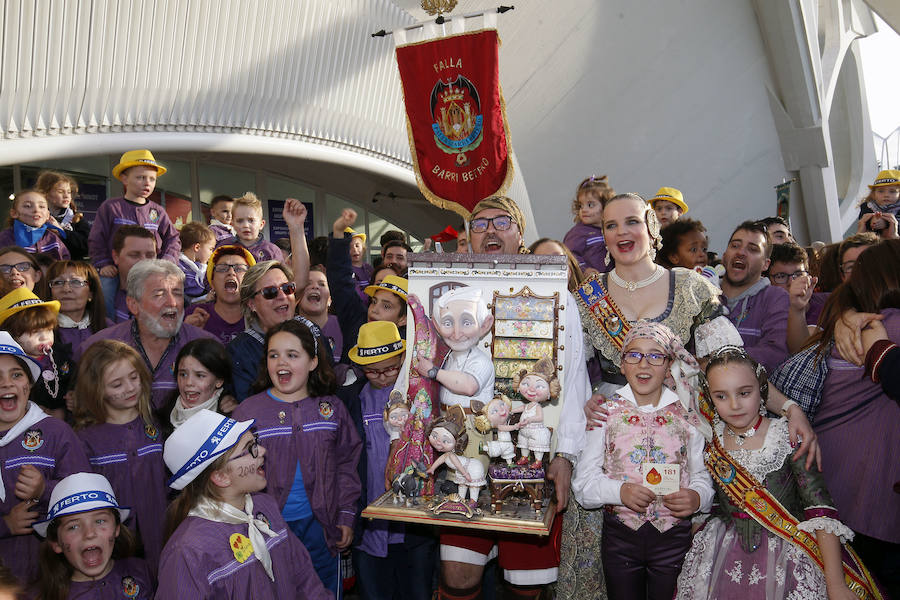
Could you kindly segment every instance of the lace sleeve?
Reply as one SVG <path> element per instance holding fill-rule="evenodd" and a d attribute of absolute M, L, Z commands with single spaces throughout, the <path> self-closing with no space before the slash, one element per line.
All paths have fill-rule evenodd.
<path fill-rule="evenodd" d="M 817 530 L 823 530 L 838 537 L 841 543 L 844 544 L 853 540 L 854 532 L 848 527 L 835 518 L 824 516 L 817 516 L 798 523 L 798 529 L 814 534 Z"/>

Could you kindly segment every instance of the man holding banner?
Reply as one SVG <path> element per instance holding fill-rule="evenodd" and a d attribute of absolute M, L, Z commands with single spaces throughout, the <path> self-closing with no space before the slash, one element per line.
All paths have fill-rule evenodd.
<path fill-rule="evenodd" d="M 563 519 L 559 515 L 555 520 L 549 537 L 544 537 L 476 531 L 443 530 L 441 534 L 441 575 L 439 599 L 458 600 L 480 597 L 484 565 L 496 556 L 503 571 L 508 598 L 538 598 L 545 585 L 557 580 L 559 560 L 559 538 Z M 469 224 L 472 252 L 499 255 L 525 253 L 522 234 L 525 225 L 524 216 L 514 201 L 504 196 L 493 196 L 475 205 Z M 590 392 L 583 349 L 582 329 L 574 299 L 570 297 L 567 304 L 574 309 L 566 311 L 565 364 L 571 366 L 564 375 L 565 403 L 574 403 L 570 409 L 582 410 Z M 556 423 L 547 423 L 557 430 L 557 453 L 548 470 L 548 476 L 556 482 L 557 511 L 563 510 L 568 501 L 571 467 L 561 468 L 560 461 L 573 461 L 578 452 L 575 442 L 579 437 L 577 432 L 567 432 L 562 424 L 558 429 Z"/>

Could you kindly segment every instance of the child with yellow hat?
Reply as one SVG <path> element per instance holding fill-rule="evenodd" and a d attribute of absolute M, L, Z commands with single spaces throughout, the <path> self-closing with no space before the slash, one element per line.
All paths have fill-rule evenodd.
<path fill-rule="evenodd" d="M 386 492 L 385 472 L 391 447 L 391 435 L 384 415 L 391 415 L 391 394 L 404 362 L 406 346 L 395 323 L 388 321 L 371 321 L 360 327 L 357 344 L 349 352 L 350 359 L 361 368 L 367 380 L 359 395 L 359 411 L 351 411 L 365 440 L 359 470 L 367 504 Z M 361 524 L 361 536 L 352 550 L 362 597 L 425 597 L 430 595 L 430 585 L 418 590 L 415 582 L 431 581 L 427 574 L 431 572 L 436 550 L 436 539 L 411 534 L 402 524 L 381 520 L 367 520 Z M 419 573 L 417 577 L 408 577 L 410 571 Z"/>
<path fill-rule="evenodd" d="M 655 211 L 660 224 L 660 229 L 677 220 L 681 216 L 688 212 L 688 206 L 684 201 L 682 192 L 676 188 L 668 187 L 660 187 L 656 195 L 648 201 Z"/>
<path fill-rule="evenodd" d="M 181 248 L 179 234 L 163 207 L 150 199 L 156 185 L 157 178 L 165 173 L 167 169 L 157 162 L 148 149 L 126 151 L 112 171 L 113 176 L 121 181 L 124 186 L 124 196 L 105 200 L 99 208 L 88 239 L 88 245 L 91 261 L 99 271 L 107 306 L 108 317 L 114 320 L 114 309 L 109 299 L 114 299 L 118 290 L 118 271 L 112 256 L 113 250 L 112 245 L 115 231 L 124 224 L 137 225 L 153 233 L 156 240 L 157 258 L 164 258 L 178 265 Z"/>
<path fill-rule="evenodd" d="M 873 231 L 882 236 L 891 232 L 896 236 L 898 215 L 900 211 L 900 170 L 884 170 L 879 172 L 873 184 L 869 185 L 870 193 L 860 204 L 858 232 Z"/>
<path fill-rule="evenodd" d="M 53 416 L 61 419 L 65 419 L 65 394 L 74 387 L 75 369 L 72 360 L 72 350 L 68 344 L 57 343 L 56 329 L 58 324 L 58 315 L 61 305 L 59 301 L 43 301 L 26 287 L 20 287 L 0 298 L 0 328 L 9 333 L 27 355 L 41 367 L 40 385 L 36 383 L 31 390 L 30 399 Z"/>

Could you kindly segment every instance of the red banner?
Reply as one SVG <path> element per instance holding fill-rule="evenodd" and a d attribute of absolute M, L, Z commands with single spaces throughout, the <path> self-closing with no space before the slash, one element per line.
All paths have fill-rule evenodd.
<path fill-rule="evenodd" d="M 503 194 L 512 181 L 513 173 L 509 135 L 499 78 L 499 39 L 496 30 L 485 30 L 397 47 L 397 59 L 404 92 L 409 140 L 418 186 L 428 200 L 439 207 L 452 210 L 466 218 L 479 201 L 489 196 Z"/>

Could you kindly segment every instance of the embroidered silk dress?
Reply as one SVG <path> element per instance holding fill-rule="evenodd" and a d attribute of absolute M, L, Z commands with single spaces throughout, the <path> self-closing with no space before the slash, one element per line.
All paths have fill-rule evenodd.
<path fill-rule="evenodd" d="M 806 554 L 795 545 L 769 533 L 759 524 L 731 502 L 723 489 L 716 485 L 718 507 L 713 517 L 695 535 L 678 580 L 678 600 L 687 600 L 740 598 L 750 600 L 760 599 L 771 600 L 788 598 L 800 600 L 818 600 L 826 597 L 824 573 Z M 799 529 L 810 532 L 823 529 L 840 537 L 842 542 L 853 536 L 851 530 L 840 522 L 821 473 L 814 469 L 807 471 L 804 460 L 793 460 L 786 419 L 770 420 L 763 447 L 757 450 L 734 450 L 728 452 L 733 459 L 748 470 L 789 512 L 800 520 Z M 716 427 L 716 434 L 721 441 L 724 425 L 720 422 Z"/>

